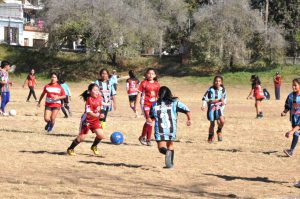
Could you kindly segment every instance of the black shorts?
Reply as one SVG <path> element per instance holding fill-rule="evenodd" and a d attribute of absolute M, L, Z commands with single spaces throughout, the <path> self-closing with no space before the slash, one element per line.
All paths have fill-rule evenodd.
<path fill-rule="evenodd" d="M 49 107 L 45 106 L 45 110 L 49 110 L 52 111 L 56 110 L 60 110 L 60 107 Z"/>
<path fill-rule="evenodd" d="M 65 98 L 61 100 L 62 106 L 64 104 L 68 104 L 69 102 L 69 97 L 67 95 Z"/>
<path fill-rule="evenodd" d="M 135 102 L 137 97 L 137 95 L 129 95 L 128 98 L 129 98 L 129 102 Z"/>

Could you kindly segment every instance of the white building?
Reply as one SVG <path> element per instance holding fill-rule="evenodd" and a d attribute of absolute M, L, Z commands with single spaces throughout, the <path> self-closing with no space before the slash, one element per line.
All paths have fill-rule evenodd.
<path fill-rule="evenodd" d="M 43 8 L 38 0 L 24 0 L 20 1 L 14 0 L 0 0 L 0 43 L 6 43 L 11 45 L 15 45 L 35 47 L 39 47 L 44 46 L 48 40 L 48 34 L 44 27 L 42 20 L 37 17 L 37 12 Z"/>

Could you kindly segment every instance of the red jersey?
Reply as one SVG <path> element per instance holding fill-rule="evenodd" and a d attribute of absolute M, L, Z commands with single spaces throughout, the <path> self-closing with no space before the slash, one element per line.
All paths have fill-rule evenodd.
<path fill-rule="evenodd" d="M 160 88 L 160 84 L 156 81 L 155 81 L 151 83 L 147 80 L 143 80 L 140 85 L 138 90 L 142 93 L 142 104 L 149 106 L 150 106 L 157 100 L 158 94 Z"/>
<path fill-rule="evenodd" d="M 29 87 L 34 87 L 36 83 L 36 79 L 35 75 L 28 74 L 30 75 L 27 76 L 28 86 Z"/>
<path fill-rule="evenodd" d="M 46 101 L 45 106 L 48 107 L 52 108 L 61 107 L 61 99 L 54 100 L 54 96 L 65 96 L 65 92 L 63 88 L 57 83 L 54 84 L 50 83 L 44 87 L 44 91 L 42 92 L 46 93 Z"/>
<path fill-rule="evenodd" d="M 263 90 L 261 86 L 262 85 L 256 85 L 254 89 L 254 95 L 255 99 L 264 99 L 265 98 L 264 95 Z"/>
<path fill-rule="evenodd" d="M 101 114 L 100 113 L 103 99 L 100 94 L 99 96 L 95 98 L 92 97 L 88 97 L 86 102 L 85 109 L 85 114 L 87 114 L 86 118 L 86 119 L 88 123 L 99 122 L 99 118 L 93 117 L 89 115 L 87 113 L 91 112 L 97 114 L 97 113 Z"/>
<path fill-rule="evenodd" d="M 126 80 L 126 86 L 128 95 L 137 95 L 138 93 L 139 84 L 139 80 L 137 79 L 130 78 Z"/>
<path fill-rule="evenodd" d="M 276 87 L 281 86 L 282 78 L 279 76 L 275 76 L 274 81 L 275 86 L 278 86 Z"/>

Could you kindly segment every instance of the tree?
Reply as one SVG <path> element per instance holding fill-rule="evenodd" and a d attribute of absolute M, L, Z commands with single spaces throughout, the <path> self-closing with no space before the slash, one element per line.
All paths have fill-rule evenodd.
<path fill-rule="evenodd" d="M 276 29 L 272 28 L 269 32 L 267 37 L 263 38 L 261 37 L 265 34 L 264 29 L 264 23 L 258 12 L 251 10 L 247 0 L 242 0 L 240 1 L 228 0 L 226 2 L 220 1 L 212 5 L 208 5 L 200 8 L 198 12 L 194 15 L 196 25 L 194 30 L 192 33 L 192 40 L 195 56 L 199 62 L 203 62 L 216 67 L 220 70 L 231 70 L 235 67 L 244 67 L 250 63 L 254 63 L 260 60 L 264 61 L 267 64 L 271 64 L 271 59 L 275 58 L 274 54 L 281 54 L 284 47 L 284 41 Z M 261 49 L 255 45 L 262 45 Z M 260 49 L 262 52 L 253 51 Z M 275 37 L 278 40 L 270 40 Z M 258 38 L 259 44 L 255 43 Z M 252 56 L 255 54 L 260 56 Z"/>

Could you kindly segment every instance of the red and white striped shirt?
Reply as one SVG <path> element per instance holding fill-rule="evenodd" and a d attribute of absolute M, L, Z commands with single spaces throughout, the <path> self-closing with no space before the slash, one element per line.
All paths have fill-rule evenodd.
<path fill-rule="evenodd" d="M 49 83 L 44 87 L 44 91 L 42 92 L 46 93 L 46 99 L 45 106 L 48 107 L 52 108 L 61 107 L 61 99 L 56 99 L 55 101 L 54 97 L 57 96 L 62 97 L 60 96 L 65 96 L 65 92 L 63 88 L 57 83 Z"/>

